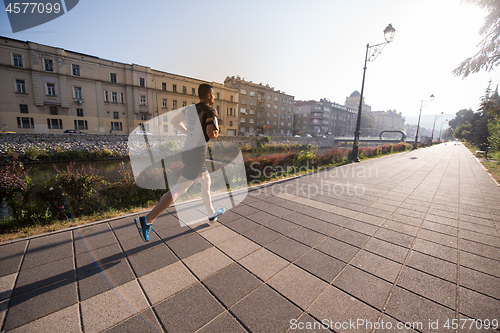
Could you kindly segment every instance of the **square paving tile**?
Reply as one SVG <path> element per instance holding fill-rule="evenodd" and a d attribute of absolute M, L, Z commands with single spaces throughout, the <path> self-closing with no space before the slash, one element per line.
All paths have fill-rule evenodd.
<path fill-rule="evenodd" d="M 417 232 L 418 232 L 419 228 L 415 226 L 403 223 L 392 220 L 388 220 L 386 221 L 388 222 L 384 223 L 383 228 L 390 229 L 390 230 L 405 234 L 413 237 L 416 236 Z"/>
<path fill-rule="evenodd" d="M 264 332 L 268 333 L 279 332 L 284 332 L 289 328 L 291 319 L 297 318 L 301 315 L 302 311 L 266 285 L 263 285 L 240 302 L 231 308 L 231 312 L 252 332 Z"/>
<path fill-rule="evenodd" d="M 253 214 L 245 216 L 247 218 L 259 224 L 264 225 L 277 218 L 276 216 L 270 214 L 263 211 L 260 211 Z"/>
<path fill-rule="evenodd" d="M 464 239 L 460 239 L 460 250 L 479 255 L 495 260 L 500 261 L 500 252 L 498 248 Z"/>
<path fill-rule="evenodd" d="M 262 248 L 249 255 L 239 261 L 240 264 L 242 265 L 258 277 L 264 281 L 266 281 L 289 264 L 288 262 L 275 254 L 264 248 Z"/>
<path fill-rule="evenodd" d="M 460 256 L 460 265 L 466 267 L 471 268 L 475 270 L 481 271 L 488 274 L 499 277 L 500 275 L 500 266 L 497 261 L 484 257 L 463 251 L 461 251 Z"/>
<path fill-rule="evenodd" d="M 221 270 L 203 281 L 205 285 L 216 297 L 220 301 L 228 308 L 232 307 L 236 303 L 260 286 L 263 283 L 239 265 L 237 264 L 233 264 Z"/>
<path fill-rule="evenodd" d="M 487 319 L 498 318 L 498 309 L 500 309 L 500 301 L 496 299 L 490 297 L 460 286 L 459 293 L 459 312 L 468 316 L 475 319 Z"/>
<path fill-rule="evenodd" d="M 314 218 L 313 217 L 306 215 L 305 215 L 300 212 L 294 211 L 296 212 L 291 212 L 291 213 L 282 217 L 284 219 L 298 225 L 304 225 Z"/>
<path fill-rule="evenodd" d="M 290 214 L 290 210 L 282 207 L 280 206 L 272 206 L 264 210 L 266 212 L 275 216 L 276 217 L 282 217 L 288 214 Z"/>
<path fill-rule="evenodd" d="M 244 204 L 241 204 L 231 210 L 234 213 L 238 214 L 242 216 L 247 216 L 254 213 L 258 212 L 259 210 L 255 208 Z"/>
<path fill-rule="evenodd" d="M 157 230 L 155 229 L 156 234 L 152 235 L 150 233 L 150 242 L 146 245 L 151 246 L 159 245 L 158 241 L 170 242 L 182 239 L 193 235 L 194 231 L 190 228 L 184 225 L 179 225 L 178 225 L 162 229 Z"/>
<path fill-rule="evenodd" d="M 401 264 L 372 253 L 364 250 L 361 250 L 356 256 L 351 263 L 351 265 L 358 268 L 368 272 L 389 282 L 394 283 L 397 277 L 402 266 Z"/>
<path fill-rule="evenodd" d="M 53 283 L 58 281 L 67 279 L 75 276 L 76 272 L 74 267 L 73 258 L 70 257 L 33 268 L 31 269 L 21 270 L 18 276 L 15 288 L 13 291 L 13 296 L 21 294 Z"/>
<path fill-rule="evenodd" d="M 454 310 L 456 303 L 456 284 L 446 281 L 423 272 L 421 272 L 410 267 L 405 267 L 401 275 L 397 285 L 413 292 L 450 308 Z"/>
<path fill-rule="evenodd" d="M 394 231 L 388 229 L 382 228 L 374 235 L 375 238 L 388 242 L 401 246 L 405 247 L 410 248 L 411 244 L 413 243 L 414 237 Z"/>
<path fill-rule="evenodd" d="M 470 289 L 484 294 L 497 299 L 500 299 L 500 278 L 483 273 L 475 270 L 469 269 L 465 267 L 460 267 L 460 285 Z"/>
<path fill-rule="evenodd" d="M 194 332 L 215 318 L 225 310 L 207 291 L 198 283 L 158 304 L 154 308 L 163 326 L 169 332 Z"/>
<path fill-rule="evenodd" d="M 9 310 L 5 319 L 4 330 L 8 331 L 65 308 L 77 303 L 77 291 L 76 278 L 74 277 L 68 279 L 59 281 L 53 284 L 47 285 L 12 298 L 9 305 Z"/>
<path fill-rule="evenodd" d="M 303 309 L 306 309 L 328 285 L 328 284 L 313 275 L 298 267 L 292 264 L 277 274 L 270 280 L 266 283 L 269 285 Z"/>
<path fill-rule="evenodd" d="M 320 320 L 327 319 L 330 327 L 335 330 L 335 324 L 340 323 L 340 330 L 338 326 L 336 330 L 344 332 L 372 332 L 370 330 L 355 326 L 352 330 L 348 328 L 342 331 L 341 327 L 342 323 L 352 321 L 361 318 L 367 321 L 376 322 L 379 312 L 366 304 L 333 286 L 328 286 L 324 291 L 311 306 L 307 311 Z"/>
<path fill-rule="evenodd" d="M 325 253 L 331 256 L 341 260 L 347 263 L 352 260 L 352 259 L 360 249 L 351 245 L 338 240 L 333 238 L 327 238 L 319 244 L 314 248 Z"/>
<path fill-rule="evenodd" d="M 325 235 L 304 227 L 301 227 L 290 232 L 287 236 L 300 242 L 311 247 L 315 246 L 317 244 L 326 238 L 326 236 Z"/>
<path fill-rule="evenodd" d="M 179 239 L 173 240 L 167 243 L 173 252 L 181 259 L 183 259 L 193 255 L 201 252 L 213 246 L 200 236 L 197 234 L 193 234 Z"/>
<path fill-rule="evenodd" d="M 407 261 L 406 265 L 413 268 L 427 273 L 446 280 L 453 283 L 456 283 L 457 271 L 457 265 L 453 263 L 428 255 L 416 251 L 412 251 Z"/>
<path fill-rule="evenodd" d="M 20 268 L 22 259 L 24 255 L 24 252 L 27 246 L 28 241 L 21 241 L 12 244 L 8 244 L 0 246 L 0 260 L 2 264 L 0 267 L 0 276 L 5 276 L 17 272 Z"/>
<path fill-rule="evenodd" d="M 140 277 L 178 261 L 174 254 L 165 246 L 157 246 L 148 250 L 140 252 L 129 257 L 128 258 L 131 265 L 137 277 Z"/>
<path fill-rule="evenodd" d="M 242 234 L 252 229 L 256 228 L 260 226 L 259 224 L 244 217 L 241 217 L 240 219 L 234 220 L 230 222 L 226 222 L 225 225 L 229 228 L 238 233 Z"/>
<path fill-rule="evenodd" d="M 349 218 L 344 216 L 328 212 L 325 212 L 316 219 L 322 220 L 326 222 L 332 223 L 340 226 L 342 225 L 349 220 Z"/>
<path fill-rule="evenodd" d="M 379 227 L 369 223 L 359 221 L 356 219 L 352 219 L 342 226 L 349 229 L 350 229 L 371 237 L 379 228 Z"/>
<path fill-rule="evenodd" d="M 347 266 L 345 270 L 333 281 L 333 285 L 346 292 L 353 295 L 363 301 L 380 310 L 382 309 L 392 287 L 392 283 L 387 282 L 375 276 L 360 270 L 351 266 Z"/>
<path fill-rule="evenodd" d="M 364 246 L 366 242 L 370 239 L 370 237 L 364 234 L 343 227 L 337 231 L 333 234 L 332 233 L 331 237 L 344 242 L 360 248 Z"/>
<path fill-rule="evenodd" d="M 284 235 L 300 227 L 300 226 L 287 220 L 281 219 L 283 218 L 278 218 L 265 225 L 269 228 Z"/>
<path fill-rule="evenodd" d="M 211 247 L 203 251 L 187 258 L 183 260 L 183 261 L 194 274 L 201 280 L 202 280 L 227 266 L 233 263 L 231 259 L 219 250 L 214 247 Z"/>
<path fill-rule="evenodd" d="M 117 242 L 115 237 L 108 224 L 106 223 L 102 223 L 94 225 L 87 227 L 83 227 L 73 230 L 73 235 L 75 250 L 76 254 L 93 250 L 102 247 L 113 244 Z"/>
<path fill-rule="evenodd" d="M 83 273 L 83 272 L 124 259 L 125 256 L 118 244 L 113 244 L 88 252 L 84 252 L 77 255 L 74 257 L 76 258 L 77 274 Z"/>
<path fill-rule="evenodd" d="M 283 235 L 275 231 L 264 226 L 261 226 L 254 229 L 250 230 L 243 234 L 243 235 L 259 245 L 264 246 L 268 244 L 281 237 Z"/>
<path fill-rule="evenodd" d="M 422 239 L 416 238 L 413 250 L 433 256 L 451 262 L 456 263 L 457 261 L 458 250 L 455 248 L 436 243 Z"/>
<path fill-rule="evenodd" d="M 0 277 L 0 301 L 10 298 L 12 294 L 12 292 L 14 288 L 14 284 L 16 281 L 17 275 L 18 274 L 14 273 L 12 274 Z"/>
<path fill-rule="evenodd" d="M 104 292 L 131 281 L 135 278 L 128 264 L 125 259 L 124 259 L 94 269 L 85 271 L 77 276 L 80 296 L 81 301 L 87 299 Z"/>
<path fill-rule="evenodd" d="M 455 311 L 447 308 L 406 290 L 396 287 L 388 303 L 386 310 L 387 314 L 401 322 L 415 323 L 414 328 L 416 330 L 424 332 L 454 332 L 454 330 L 446 330 L 442 325 L 448 320 L 455 319 Z M 438 321 L 438 329 L 429 329 L 429 323 Z"/>
<path fill-rule="evenodd" d="M 115 325 L 124 320 L 134 315 L 147 309 L 148 305 L 146 300 L 137 282 L 135 280 L 81 302 L 81 314 L 84 332 L 100 332 Z"/>
<path fill-rule="evenodd" d="M 22 269 L 30 268 L 47 263 L 73 256 L 73 243 L 71 239 L 71 231 L 54 234 L 30 240 L 26 254 L 22 265 Z"/>
<path fill-rule="evenodd" d="M 139 280 L 141 285 L 150 302 L 154 305 L 168 298 L 178 292 L 198 282 L 191 272 L 179 261 L 178 261 L 170 265 L 143 276 Z"/>
<path fill-rule="evenodd" d="M 148 308 L 125 321 L 117 325 L 110 329 L 105 331 L 107 333 L 136 333 L 134 332 L 155 333 L 162 331 L 161 325 L 156 318 L 152 310 Z"/>
<path fill-rule="evenodd" d="M 266 246 L 266 248 L 278 255 L 292 262 L 294 261 L 310 249 L 311 248 L 297 241 L 287 237 L 283 237 Z"/>
<path fill-rule="evenodd" d="M 378 255 L 392 260 L 401 263 L 403 263 L 408 253 L 409 249 L 386 241 L 375 238 L 373 238 L 365 245 L 364 250 L 374 253 Z"/>
<path fill-rule="evenodd" d="M 218 245 L 219 249 L 235 261 L 237 261 L 255 251 L 262 247 L 261 246 L 243 236 L 239 235 L 228 240 Z"/>
<path fill-rule="evenodd" d="M 456 236 L 452 236 L 437 232 L 432 231 L 425 229 L 421 229 L 418 234 L 417 237 L 423 239 L 433 242 L 451 247 L 453 247 L 457 248 L 458 240 Z"/>
<path fill-rule="evenodd" d="M 224 242 L 229 239 L 237 236 L 239 234 L 223 225 L 221 225 L 214 228 L 210 228 L 206 230 L 200 232 L 200 235 L 211 243 L 215 245 L 217 245 Z"/>
<path fill-rule="evenodd" d="M 345 263 L 324 253 L 314 249 L 312 249 L 297 260 L 294 264 L 318 277 L 323 280 L 329 283 L 336 277 L 345 266 Z"/>
<path fill-rule="evenodd" d="M 306 228 L 310 229 L 323 234 L 327 236 L 338 230 L 340 226 L 318 219 L 314 219 L 305 225 Z"/>
<path fill-rule="evenodd" d="M 247 331 L 226 311 L 220 315 L 200 329 L 197 333 L 246 333 Z"/>
<path fill-rule="evenodd" d="M 75 304 L 36 320 L 17 328 L 9 332 L 15 333 L 48 332 L 81 332 L 78 304 Z"/>

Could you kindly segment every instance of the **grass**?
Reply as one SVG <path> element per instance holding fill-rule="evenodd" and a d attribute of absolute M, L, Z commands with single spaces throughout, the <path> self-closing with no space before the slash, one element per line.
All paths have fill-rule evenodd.
<path fill-rule="evenodd" d="M 488 153 L 488 159 L 482 158 L 479 159 L 481 163 L 496 182 L 500 185 L 500 151 L 494 151 L 490 150 Z M 480 150 L 478 147 L 468 143 L 463 143 L 469 150 L 474 155 L 476 151 Z"/>

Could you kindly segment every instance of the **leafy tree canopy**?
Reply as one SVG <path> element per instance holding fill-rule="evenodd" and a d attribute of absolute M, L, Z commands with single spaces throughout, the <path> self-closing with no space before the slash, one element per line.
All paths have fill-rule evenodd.
<path fill-rule="evenodd" d="M 489 71 L 500 64 L 500 0 L 462 0 L 463 3 L 475 5 L 488 11 L 488 15 L 484 18 L 483 26 L 479 29 L 479 34 L 482 38 L 478 46 L 480 49 L 474 56 L 466 59 L 455 68 L 452 73 L 456 76 L 461 76 L 464 78 L 472 73 L 476 73 L 484 69 L 484 70 Z"/>

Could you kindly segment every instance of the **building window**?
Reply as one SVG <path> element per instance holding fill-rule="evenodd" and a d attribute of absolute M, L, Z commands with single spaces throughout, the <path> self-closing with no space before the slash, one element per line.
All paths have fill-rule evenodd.
<path fill-rule="evenodd" d="M 25 80 L 19 80 L 17 79 L 15 80 L 16 84 L 16 92 L 19 93 L 26 93 L 26 89 Z"/>
<path fill-rule="evenodd" d="M 247 122 L 246 121 L 246 119 L 247 118 L 244 117 L 240 118 L 240 122 L 243 123 Z"/>
<path fill-rule="evenodd" d="M 256 105 L 256 102 L 254 100 L 250 100 L 249 104 L 252 105 Z"/>
<path fill-rule="evenodd" d="M 233 126 L 233 122 L 231 120 L 229 123 L 229 126 Z"/>
<path fill-rule="evenodd" d="M 143 78 L 139 78 L 139 83 L 140 87 L 145 87 L 145 79 Z"/>
<path fill-rule="evenodd" d="M 56 96 L 55 88 L 55 84 L 51 83 L 46 83 L 47 95 L 52 96 Z"/>
<path fill-rule="evenodd" d="M 183 86 L 182 88 L 182 92 L 183 94 L 187 94 L 187 90 L 186 86 Z"/>
<path fill-rule="evenodd" d="M 88 124 L 86 120 L 74 120 L 74 129 L 81 130 L 88 130 Z"/>
<path fill-rule="evenodd" d="M 45 69 L 47 71 L 51 71 L 52 73 L 53 69 L 53 64 L 52 60 L 46 59 L 44 59 Z"/>
<path fill-rule="evenodd" d="M 62 120 L 60 119 L 47 119 L 48 130 L 49 129 L 63 129 L 62 122 Z"/>
<path fill-rule="evenodd" d="M 23 67 L 23 62 L 22 55 L 17 54 L 13 54 L 13 65 L 17 67 Z"/>
<path fill-rule="evenodd" d="M 164 108 L 168 108 L 168 102 L 167 104 L 168 100 L 167 99 L 163 99 L 162 107 Z"/>
<path fill-rule="evenodd" d="M 243 133 L 245 132 L 245 127 L 240 127 L 240 132 L 244 132 Z"/>
<path fill-rule="evenodd" d="M 20 113 L 28 113 L 28 106 L 23 104 L 20 104 Z"/>
<path fill-rule="evenodd" d="M 110 82 L 115 83 L 117 82 L 117 75 L 114 73 L 110 73 Z"/>
<path fill-rule="evenodd" d="M 34 128 L 34 123 L 33 118 L 17 117 L 17 120 L 18 128 Z"/>
<path fill-rule="evenodd" d="M 113 114 L 113 119 L 119 119 L 119 112 L 114 111 Z"/>
<path fill-rule="evenodd" d="M 74 87 L 74 98 L 77 99 L 82 99 L 82 92 L 81 87 Z"/>
<path fill-rule="evenodd" d="M 122 131 L 122 122 L 111 122 L 111 130 L 114 131 Z"/>
<path fill-rule="evenodd" d="M 112 103 L 118 103 L 118 101 L 117 92 L 112 92 Z"/>
<path fill-rule="evenodd" d="M 250 109 L 249 113 L 251 114 L 255 114 L 255 110 Z"/>
<path fill-rule="evenodd" d="M 284 122 L 280 122 L 280 125 L 283 126 L 284 126 Z"/>
<path fill-rule="evenodd" d="M 276 126 L 277 125 L 277 121 L 273 121 L 273 125 Z"/>
<path fill-rule="evenodd" d="M 234 99 L 232 95 L 230 97 L 230 102 L 233 102 L 233 98 Z"/>
<path fill-rule="evenodd" d="M 58 113 L 57 107 L 50 107 L 50 115 L 57 115 Z"/>
<path fill-rule="evenodd" d="M 183 105 L 181 106 L 186 107 L 187 106 L 187 102 L 183 101 Z"/>
<path fill-rule="evenodd" d="M 245 89 L 241 89 L 240 92 L 242 95 L 246 95 L 246 90 Z"/>
<path fill-rule="evenodd" d="M 246 104 L 246 99 L 243 99 L 239 102 L 241 102 L 241 104 Z"/>
<path fill-rule="evenodd" d="M 163 125 L 163 130 L 164 132 L 168 132 L 168 125 Z"/>
<path fill-rule="evenodd" d="M 167 84 L 166 83 L 162 83 L 162 90 L 165 91 L 167 90 Z"/>
<path fill-rule="evenodd" d="M 121 103 L 124 104 L 125 103 L 124 100 L 124 93 L 121 93 Z"/>
<path fill-rule="evenodd" d="M 251 118 L 248 120 L 250 121 L 248 122 L 253 124 L 255 120 L 252 118 Z"/>
<path fill-rule="evenodd" d="M 73 64 L 72 67 L 72 74 L 75 76 L 80 76 L 80 66 L 78 65 Z"/>
<path fill-rule="evenodd" d="M 109 96 L 108 91 L 104 91 L 104 100 L 105 102 L 109 102 Z"/>
<path fill-rule="evenodd" d="M 194 88 L 192 88 L 192 95 L 196 95 L 196 89 Z"/>
<path fill-rule="evenodd" d="M 147 114 L 142 113 L 141 116 L 141 120 L 147 120 Z"/>
<path fill-rule="evenodd" d="M 177 102 L 178 101 L 174 100 L 173 100 L 172 104 L 173 102 L 172 107 L 173 109 L 177 109 Z"/>
<path fill-rule="evenodd" d="M 246 109 L 244 108 L 240 108 L 240 112 L 246 114 Z"/>
<path fill-rule="evenodd" d="M 145 106 L 146 104 L 146 97 L 147 96 L 143 95 L 138 96 L 140 97 L 140 104 L 141 106 Z"/>
<path fill-rule="evenodd" d="M 274 101 L 278 102 L 279 100 L 279 98 L 275 96 L 274 99 Z"/>
<path fill-rule="evenodd" d="M 173 84 L 172 89 L 173 92 L 177 92 L 177 88 L 176 84 Z"/>
<path fill-rule="evenodd" d="M 254 91 L 250 91 L 249 95 L 252 97 L 255 97 L 255 92 Z"/>
<path fill-rule="evenodd" d="M 277 115 L 279 114 L 275 113 L 273 114 L 274 118 L 277 118 L 279 116 Z"/>
<path fill-rule="evenodd" d="M 167 115 L 163 115 L 163 122 L 168 122 L 168 116 Z"/>
<path fill-rule="evenodd" d="M 218 91 L 217 94 L 216 99 L 220 99 L 220 94 Z"/>
<path fill-rule="evenodd" d="M 76 110 L 78 118 L 79 117 L 83 117 L 83 109 L 78 109 L 78 107 Z"/>
<path fill-rule="evenodd" d="M 220 107 L 218 106 L 216 106 L 217 114 L 220 114 Z"/>

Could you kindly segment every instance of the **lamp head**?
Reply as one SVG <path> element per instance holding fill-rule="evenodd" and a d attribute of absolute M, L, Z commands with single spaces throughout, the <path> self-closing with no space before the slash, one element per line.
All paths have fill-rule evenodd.
<path fill-rule="evenodd" d="M 391 42 L 393 40 L 395 32 L 395 30 L 392 26 L 392 24 L 390 24 L 385 28 L 384 33 L 384 37 L 387 42 Z"/>
<path fill-rule="evenodd" d="M 434 96 L 433 93 L 430 97 L 430 101 L 433 101 L 434 100 Z"/>

